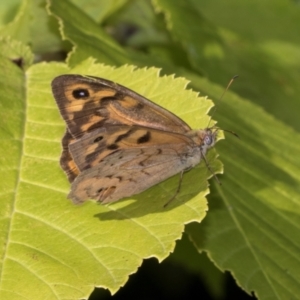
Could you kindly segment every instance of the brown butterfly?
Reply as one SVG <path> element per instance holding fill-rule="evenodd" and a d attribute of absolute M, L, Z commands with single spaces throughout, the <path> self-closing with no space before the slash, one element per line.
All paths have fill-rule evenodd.
<path fill-rule="evenodd" d="M 182 120 L 170 112 L 131 90 L 125 87 L 108 80 L 91 76 L 73 75 L 62 75 L 55 78 L 52 83 L 53 94 L 62 116 L 66 123 L 67 129 L 62 141 L 63 150 L 60 162 L 61 166 L 66 173 L 71 184 L 71 190 L 68 196 L 75 203 L 79 203 L 89 199 L 94 199 L 103 203 L 113 202 L 139 193 L 178 173 L 183 174 L 204 159 L 208 149 L 215 145 L 218 129 L 213 127 L 204 129 L 193 130 Z"/>

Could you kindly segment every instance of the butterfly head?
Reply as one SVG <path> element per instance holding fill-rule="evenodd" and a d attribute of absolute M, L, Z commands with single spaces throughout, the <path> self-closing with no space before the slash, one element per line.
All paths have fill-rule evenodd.
<path fill-rule="evenodd" d="M 202 154 L 203 155 L 205 155 L 208 149 L 212 148 L 215 145 L 219 128 L 214 127 L 210 127 L 210 128 L 195 130 L 191 131 L 190 136 L 193 140 L 198 146 L 199 147 Z"/>
<path fill-rule="evenodd" d="M 210 127 L 212 128 L 207 128 L 203 130 L 198 131 L 198 135 L 201 140 L 200 147 L 201 152 L 204 154 L 208 151 L 207 150 L 214 146 L 216 142 L 218 131 L 219 129 L 215 127 Z"/>

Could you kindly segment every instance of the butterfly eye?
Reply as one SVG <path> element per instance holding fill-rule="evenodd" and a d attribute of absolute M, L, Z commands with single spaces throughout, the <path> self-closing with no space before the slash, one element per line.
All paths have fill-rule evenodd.
<path fill-rule="evenodd" d="M 72 92 L 74 98 L 77 99 L 86 98 L 90 96 L 88 95 L 90 95 L 88 90 L 86 89 L 76 89 L 78 90 L 74 90 L 73 93 Z"/>
<path fill-rule="evenodd" d="M 210 135 L 206 135 L 204 138 L 204 143 L 209 146 L 210 145 L 212 144 L 212 136 Z"/>

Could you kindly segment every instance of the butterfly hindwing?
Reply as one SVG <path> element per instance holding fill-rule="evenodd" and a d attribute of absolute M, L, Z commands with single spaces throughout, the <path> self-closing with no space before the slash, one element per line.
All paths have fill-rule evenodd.
<path fill-rule="evenodd" d="M 152 148 L 136 149 L 122 149 L 115 152 L 108 156 L 103 160 L 99 162 L 96 166 L 89 168 L 79 174 L 79 175 L 72 184 L 71 191 L 68 197 L 72 199 L 74 203 L 80 203 L 87 199 L 94 199 L 103 203 L 115 202 L 121 198 L 128 197 L 141 192 L 158 183 L 186 169 L 190 164 L 190 168 L 200 162 L 200 153 L 198 148 L 190 148 L 186 150 L 189 152 L 177 154 L 171 147 L 159 149 Z"/>
<path fill-rule="evenodd" d="M 77 166 L 74 161 L 69 149 L 69 145 L 75 141 L 76 141 L 69 132 L 67 129 L 62 139 L 62 152 L 60 160 L 60 164 L 62 168 L 65 172 L 68 178 L 69 182 L 71 182 L 76 178 L 79 173 L 79 170 Z"/>

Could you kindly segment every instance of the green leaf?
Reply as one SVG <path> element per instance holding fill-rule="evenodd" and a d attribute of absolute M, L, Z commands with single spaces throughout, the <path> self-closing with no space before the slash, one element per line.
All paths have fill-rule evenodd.
<path fill-rule="evenodd" d="M 154 4 L 157 9 L 163 12 L 166 24 L 173 38 L 183 45 L 192 68 L 203 74 L 213 82 L 224 85 L 224 79 L 229 78 L 236 74 L 241 74 L 240 84 L 233 85 L 231 89 L 261 106 L 276 117 L 299 131 L 298 112 L 300 108 L 298 97 L 300 93 L 299 78 L 299 24 L 300 12 L 299 7 L 295 3 L 278 0 L 258 1 L 260 0 L 246 1 L 241 5 L 239 0 L 219 1 L 221 0 L 210 1 L 186 0 L 177 1 L 176 5 L 167 0 L 154 0 Z M 293 109 L 282 109 L 284 99 L 284 107 L 293 107 Z"/>
<path fill-rule="evenodd" d="M 62 42 L 60 37 L 58 28 L 57 27 L 57 23 L 55 19 L 49 16 L 46 9 L 46 0 L 35 0 L 30 2 L 30 15 L 32 16 L 30 20 L 30 32 L 31 44 L 34 52 L 45 56 L 51 54 L 55 57 L 56 52 L 71 48 L 67 44 Z"/>
<path fill-rule="evenodd" d="M 138 1 L 129 1 L 127 5 L 122 10 L 117 12 L 106 21 L 106 27 L 110 28 L 117 40 L 126 45 L 138 49 L 145 46 L 148 48 L 151 44 L 156 45 L 164 44 L 169 42 L 168 32 L 164 24 L 164 20 L 158 17 L 150 1 Z"/>
<path fill-rule="evenodd" d="M 156 257 L 160 262 L 175 248 L 175 241 L 181 237 L 185 224 L 203 219 L 207 209 L 205 196 L 208 192 L 207 177 L 211 176 L 204 163 L 184 175 L 181 192 L 166 209 L 162 207 L 174 193 L 178 184 L 178 177 L 174 177 L 132 198 L 106 206 L 98 205 L 93 200 L 77 207 L 66 198 L 70 186 L 58 163 L 61 150 L 60 142 L 65 130 L 65 125 L 60 116 L 50 89 L 51 80 L 57 75 L 65 73 L 79 73 L 103 77 L 119 82 L 140 93 L 179 115 L 193 126 L 197 124 L 204 129 L 210 119 L 205 115 L 212 105 L 211 101 L 197 97 L 196 93 L 185 89 L 187 81 L 182 78 L 175 78 L 171 76 L 158 77 L 159 70 L 154 68 L 146 69 L 136 69 L 129 65 L 117 69 L 94 63 L 91 58 L 70 71 L 65 64 L 37 64 L 29 68 L 26 74 L 27 97 L 22 96 L 23 106 L 26 100 L 26 116 L 25 131 L 22 136 L 8 136 L 8 142 L 16 144 L 18 157 L 13 159 L 21 166 L 10 175 L 15 182 L 10 189 L 10 195 L 3 204 L 8 208 L 1 211 L 5 224 L 1 239 L 5 245 L 2 250 L 3 263 L 0 298 L 7 299 L 19 299 L 19 292 L 31 299 L 64 299 L 68 298 L 75 299 L 87 297 L 91 293 L 93 286 L 100 286 L 108 289 L 113 293 L 126 283 L 128 276 L 136 271 L 145 257 Z M 215 160 L 216 152 L 211 150 L 207 158 L 215 172 L 221 171 L 221 163 Z M 13 153 L 3 151 L 2 156 L 8 161 Z M 9 127 L 11 123 L 8 119 L 7 124 L 3 123 L 3 127 Z M 8 98 L 5 103 L 9 103 L 14 99 Z M 16 276 L 21 279 L 16 281 Z M 8 113 L 14 113 L 8 109 Z"/>
<path fill-rule="evenodd" d="M 99 0 L 100 1 L 91 0 L 85 1 L 87 0 L 72 0 L 72 3 L 76 5 L 80 8 L 93 19 L 97 22 L 101 22 L 102 21 L 123 7 L 128 1 L 129 0 L 117 0 L 113 1 Z"/>
<path fill-rule="evenodd" d="M 59 21 L 61 33 L 63 38 L 69 40 L 74 46 L 74 52 L 68 59 L 69 64 L 73 66 L 85 59 L 92 56 L 107 64 L 117 65 L 126 64 L 127 53 L 113 41 L 111 37 L 107 34 L 104 31 L 99 25 L 77 7 L 67 0 L 63 1 L 53 0 L 49 0 L 49 7 L 48 11 Z"/>
<path fill-rule="evenodd" d="M 22 0 L 12 20 L 0 29 L 0 36 L 10 37 L 32 47 L 36 54 L 45 54 L 61 50 L 62 43 L 59 37 L 59 33 L 57 28 L 55 19 L 49 17 L 45 8 L 46 4 L 46 0 Z"/>
<path fill-rule="evenodd" d="M 72 52 L 70 52 L 67 60 L 69 65 L 73 66 L 90 57 L 94 57 L 100 62 L 111 65 L 120 66 L 123 64 L 130 63 L 141 67 L 150 65 L 161 66 L 165 65 L 165 58 L 157 57 L 156 55 L 148 56 L 140 52 L 127 48 L 123 48 L 114 40 L 93 20 L 77 7 L 67 0 L 63 1 L 55 0 L 49 0 L 48 12 L 52 15 L 59 21 L 60 30 L 63 39 L 71 42 L 74 46 Z"/>
<path fill-rule="evenodd" d="M 29 47 L 26 46 L 20 42 L 12 39 L 8 37 L 0 37 L 0 52 L 3 60 L 5 60 L 9 59 L 9 60 L 25 70 L 32 64 L 33 60 L 33 55 Z"/>
<path fill-rule="evenodd" d="M 14 16 L 13 20 L 12 20 L 7 24 L 0 29 L 0 36 L 11 37 L 22 42 L 22 43 L 27 44 L 30 40 L 30 32 L 29 27 L 30 17 L 30 2 L 29 0 L 25 0 L 21 2 L 20 1 L 20 6 L 19 6 L 17 11 Z"/>
<path fill-rule="evenodd" d="M 22 0 L 4 0 L 0 2 L 0 27 L 1 27 L 12 21 L 17 12 L 18 7 L 21 1 Z"/>
<path fill-rule="evenodd" d="M 192 4 L 190 0 L 178 0 L 175 6 L 171 1 L 165 0 L 154 0 L 153 2 L 156 10 L 164 13 L 167 27 L 175 40 L 181 44 L 185 51 L 192 67 L 201 72 L 203 72 L 203 66 L 202 62 L 204 57 L 207 61 L 207 64 L 214 64 L 214 59 L 220 59 L 224 54 L 224 50 L 221 44 L 221 40 L 214 26 L 203 17 L 195 5 Z M 191 24 L 197 24 L 197 26 L 191 26 Z M 214 66 L 208 65 L 212 68 Z"/>

